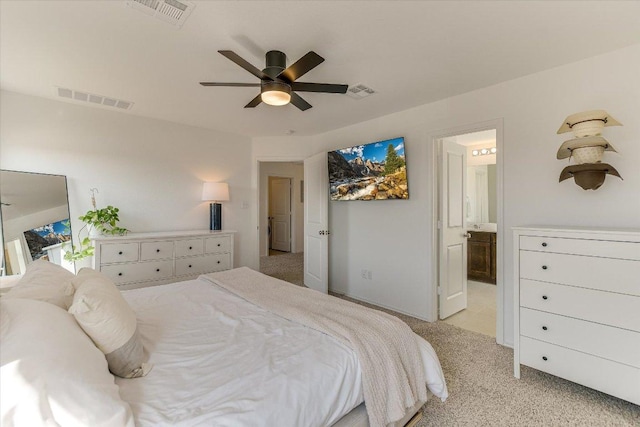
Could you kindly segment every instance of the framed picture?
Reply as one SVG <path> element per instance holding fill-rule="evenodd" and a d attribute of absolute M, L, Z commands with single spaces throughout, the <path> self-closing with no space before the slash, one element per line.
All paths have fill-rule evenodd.
<path fill-rule="evenodd" d="M 69 218 L 48 224 L 28 230 L 23 233 L 32 258 L 34 261 L 42 258 L 48 260 L 47 251 L 47 247 L 66 242 L 71 241 L 71 234 L 69 224 Z"/>
<path fill-rule="evenodd" d="M 409 199 L 406 160 L 405 155 L 404 136 L 392 139 L 354 146 L 329 152 L 328 161 L 330 196 L 332 201 L 353 200 L 368 200 Z"/>

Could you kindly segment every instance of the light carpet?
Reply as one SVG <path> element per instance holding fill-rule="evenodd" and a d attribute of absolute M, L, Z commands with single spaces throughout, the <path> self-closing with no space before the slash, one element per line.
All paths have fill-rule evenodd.
<path fill-rule="evenodd" d="M 260 272 L 267 275 L 301 286 L 303 286 L 303 264 L 304 262 L 303 253 L 273 252 L 277 255 L 265 256 L 261 257 L 260 262 Z"/>
<path fill-rule="evenodd" d="M 423 418 L 416 426 L 593 426 L 640 426 L 640 407 L 619 399 L 533 369 L 523 367 L 520 381 L 513 377 L 513 349 L 497 345 L 494 338 L 466 330 L 441 322 L 429 323 L 412 317 L 381 309 L 401 318 L 419 335 L 428 340 L 434 347 L 440 359 L 447 383 L 450 396 L 444 403 L 434 398 L 430 399 L 423 409 Z M 261 258 L 261 272 L 302 286 L 302 254 L 284 254 Z M 380 308 L 339 295 L 334 295 L 373 308 Z"/>

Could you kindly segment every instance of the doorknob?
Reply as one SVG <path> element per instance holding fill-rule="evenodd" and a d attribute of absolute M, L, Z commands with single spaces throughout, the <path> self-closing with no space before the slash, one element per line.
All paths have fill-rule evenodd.
<path fill-rule="evenodd" d="M 470 238 L 472 237 L 471 233 L 467 232 L 468 233 L 463 234 L 463 237 L 466 238 Z"/>

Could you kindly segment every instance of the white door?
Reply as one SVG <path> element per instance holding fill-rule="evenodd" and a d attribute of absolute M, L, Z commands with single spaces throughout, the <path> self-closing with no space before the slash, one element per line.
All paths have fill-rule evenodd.
<path fill-rule="evenodd" d="M 278 251 L 291 252 L 291 178 L 270 178 L 270 199 L 269 206 L 271 221 L 271 248 Z"/>
<path fill-rule="evenodd" d="M 440 146 L 439 167 L 439 245 L 439 304 L 440 318 L 444 319 L 466 308 L 467 304 L 467 279 L 466 204 L 466 147 L 442 139 Z"/>
<path fill-rule="evenodd" d="M 329 192 L 327 153 L 323 152 L 304 160 L 304 285 L 324 293 L 328 293 L 328 190 Z"/>

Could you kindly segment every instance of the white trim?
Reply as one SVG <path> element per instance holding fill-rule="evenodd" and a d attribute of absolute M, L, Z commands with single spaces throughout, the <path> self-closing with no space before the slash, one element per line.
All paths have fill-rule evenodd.
<path fill-rule="evenodd" d="M 439 139 L 463 134 L 496 129 L 496 144 L 497 152 L 496 156 L 497 186 L 497 213 L 496 284 L 496 342 L 504 346 L 504 324 L 505 314 L 504 289 L 505 285 L 504 262 L 505 250 L 504 209 L 504 144 L 503 119 L 499 118 L 478 123 L 463 125 L 453 128 L 437 131 L 430 134 L 428 140 L 431 144 L 432 156 L 431 172 L 432 190 L 432 237 L 432 256 L 431 260 L 432 270 L 431 280 L 432 314 L 430 321 L 438 321 L 438 243 L 438 175 L 437 171 L 441 154 L 437 143 Z"/>

